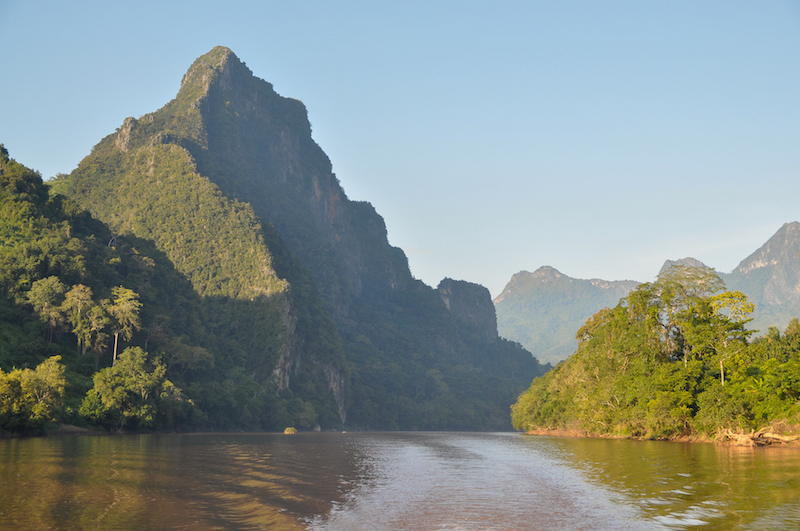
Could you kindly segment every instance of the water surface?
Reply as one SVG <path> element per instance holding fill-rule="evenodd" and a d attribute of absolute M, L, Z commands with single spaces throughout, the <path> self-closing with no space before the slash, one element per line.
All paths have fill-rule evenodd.
<path fill-rule="evenodd" d="M 307 529 L 318 531 L 402 529 L 502 530 L 533 529 L 640 530 L 661 529 L 800 529 L 800 450 L 783 448 L 734 448 L 695 444 L 531 437 L 508 433 L 303 433 L 291 436 L 280 434 L 228 434 L 85 436 L 0 440 L 0 529 L 206 530 Z"/>

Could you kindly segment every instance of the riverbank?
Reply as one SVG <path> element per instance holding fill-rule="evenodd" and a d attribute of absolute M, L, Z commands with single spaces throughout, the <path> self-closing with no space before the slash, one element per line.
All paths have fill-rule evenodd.
<path fill-rule="evenodd" d="M 526 435 L 568 438 L 626 439 L 631 440 L 660 440 L 674 442 L 715 444 L 726 446 L 793 446 L 800 447 L 800 427 L 794 426 L 790 430 L 786 425 L 778 427 L 770 426 L 757 431 L 745 432 L 735 432 L 728 429 L 722 430 L 712 437 L 704 434 L 682 435 L 663 438 L 649 438 L 610 434 L 596 433 L 580 429 L 552 428 L 527 430 Z"/>

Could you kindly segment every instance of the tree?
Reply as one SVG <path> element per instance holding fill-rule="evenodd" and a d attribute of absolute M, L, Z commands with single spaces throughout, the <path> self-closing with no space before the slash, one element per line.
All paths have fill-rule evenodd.
<path fill-rule="evenodd" d="M 678 265 L 670 268 L 659 276 L 657 281 L 651 285 L 653 296 L 652 302 L 658 309 L 658 314 L 663 333 L 664 343 L 664 353 L 669 357 L 683 355 L 684 366 L 687 362 L 689 351 L 682 333 L 682 325 L 686 324 L 687 317 L 702 311 L 703 301 L 708 297 L 724 289 L 724 284 L 719 276 L 713 269 L 705 267 L 693 267 Z"/>
<path fill-rule="evenodd" d="M 78 348 L 81 354 L 85 354 L 88 348 L 91 335 L 91 326 L 88 320 L 88 314 L 90 309 L 94 304 L 92 297 L 92 290 L 87 286 L 80 284 L 74 286 L 66 294 L 62 308 L 66 315 L 78 342 Z"/>
<path fill-rule="evenodd" d="M 755 309 L 755 305 L 747 299 L 746 295 L 738 291 L 726 291 L 711 298 L 710 303 L 716 313 L 721 316 L 724 310 L 728 316 L 723 320 L 724 332 L 721 339 L 722 349 L 727 351 L 733 342 L 738 345 L 733 353 L 720 353 L 719 360 L 721 385 L 725 386 L 725 374 L 723 362 L 731 355 L 742 351 L 742 346 L 747 344 L 747 338 L 754 332 L 745 330 L 744 326 L 752 320 L 749 316 Z"/>
<path fill-rule="evenodd" d="M 87 321 L 88 323 L 88 345 L 94 353 L 95 357 L 95 370 L 99 365 L 99 360 L 103 350 L 106 346 L 108 338 L 107 327 L 111 324 L 111 320 L 103 305 L 94 304 L 89 308 Z"/>
<path fill-rule="evenodd" d="M 55 329 L 63 325 L 65 321 L 65 317 L 61 307 L 67 288 L 56 276 L 52 276 L 35 281 L 32 285 L 27 295 L 28 300 L 43 321 L 48 326 L 47 337 L 48 341 L 52 342 L 53 333 Z"/>
<path fill-rule="evenodd" d="M 61 356 L 54 356 L 44 361 L 34 369 L 16 369 L 8 373 L 0 372 L 0 429 L 26 433 L 40 432 L 45 422 L 54 421 L 57 410 L 62 406 L 65 389 L 67 383 L 64 373 L 65 367 L 60 362 Z"/>
<path fill-rule="evenodd" d="M 130 340 L 134 331 L 140 328 L 139 312 L 142 306 L 141 302 L 139 302 L 139 295 L 133 291 L 122 286 L 119 286 L 112 289 L 113 301 L 107 305 L 107 309 L 114 321 L 113 326 L 114 339 L 113 362 L 116 363 L 118 346 L 119 335 L 121 334 L 125 340 Z"/>
<path fill-rule="evenodd" d="M 111 422 L 119 432 L 130 422 L 146 427 L 154 424 L 157 415 L 160 395 L 164 387 L 174 389 L 174 385 L 166 379 L 166 365 L 158 358 L 151 358 L 148 353 L 139 347 L 128 347 L 120 354 L 116 364 L 101 370 L 94 375 L 94 388 L 89 391 L 80 410 L 81 414 L 93 420 Z"/>

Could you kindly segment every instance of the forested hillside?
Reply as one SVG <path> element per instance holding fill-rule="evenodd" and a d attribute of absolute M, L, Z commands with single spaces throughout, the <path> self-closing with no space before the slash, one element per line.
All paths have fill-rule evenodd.
<path fill-rule="evenodd" d="M 563 274 L 551 267 L 544 266 L 531 273 L 524 270 L 514 275 L 494 302 L 496 306 L 499 332 L 504 336 L 520 343 L 540 360 L 554 365 L 568 357 L 576 349 L 575 329 L 598 310 L 605 307 L 613 307 L 639 283 L 635 281 L 612 281 L 575 279 Z"/>
<path fill-rule="evenodd" d="M 491 342 L 475 341 L 475 323 L 459 321 L 436 290 L 413 278 L 402 250 L 389 246 L 386 225 L 369 203 L 349 201 L 332 170 L 330 160 L 313 140 L 306 110 L 300 102 L 277 95 L 270 84 L 258 78 L 227 48 L 218 47 L 194 62 L 184 77 L 177 97 L 155 113 L 127 119 L 116 132 L 103 139 L 70 175 L 59 176 L 51 186 L 105 222 L 115 234 L 148 240 L 188 280 L 200 301 L 226 309 L 211 312 L 214 327 L 258 366 L 258 371 L 244 370 L 263 389 L 271 382 L 294 399 L 299 387 L 308 387 L 301 404 L 317 417 L 320 409 L 327 411 L 326 393 L 335 399 L 338 420 L 353 428 L 414 429 L 502 429 L 508 427 L 508 406 L 543 368 L 524 348 L 495 336 Z M 307 386 L 295 381 L 305 370 Z"/>
<path fill-rule="evenodd" d="M 2 186 L 0 260 L 2 318 L 0 341 L 0 367 L 3 371 L 0 430 L 35 432 L 54 419 L 81 424 L 91 423 L 111 429 L 173 428 L 218 429 L 281 429 L 289 424 L 309 428 L 319 424 L 331 427 L 341 426 L 337 405 L 323 377 L 319 385 L 312 365 L 293 372 L 293 390 L 286 388 L 275 375 L 276 365 L 291 349 L 292 330 L 286 326 L 290 298 L 286 294 L 287 284 L 263 265 L 258 273 L 269 277 L 258 289 L 273 290 L 248 300 L 209 294 L 201 296 L 186 276 L 175 269 L 167 256 L 145 239 L 117 234 L 62 196 L 52 195 L 37 173 L 15 162 L 4 149 L 0 169 Z M 49 374 L 62 374 L 54 390 L 44 393 L 33 383 L 25 384 L 25 371 L 34 370 L 46 362 Z M 49 404 L 41 413 L 31 414 L 42 399 Z M 272 259 L 262 254 L 262 264 Z"/>
<path fill-rule="evenodd" d="M 739 433 L 767 431 L 779 439 L 780 433 L 797 431 L 800 426 L 800 322 L 792 320 L 783 335 L 772 327 L 764 337 L 751 341 L 752 332 L 745 329 L 754 306 L 740 291 L 725 291 L 723 282 L 713 270 L 679 265 L 665 270 L 656 282 L 640 285 L 615 307 L 598 312 L 578 331 L 579 347 L 572 356 L 543 377 L 537 378 L 513 407 L 513 423 L 519 430 L 574 430 L 596 435 L 610 435 L 652 438 L 699 437 L 734 437 Z"/>
<path fill-rule="evenodd" d="M 495 300 L 500 334 L 519 342 L 542 361 L 555 364 L 567 358 L 577 347 L 573 332 L 589 317 L 602 308 L 615 306 L 621 298 L 627 295 L 640 282 L 627 280 L 622 281 L 586 280 L 571 278 L 548 266 L 544 266 L 531 273 L 523 271 L 513 275 L 501 294 Z M 769 327 L 785 328 L 791 319 L 800 316 L 800 222 L 785 223 L 765 244 L 746 258 L 730 273 L 719 274 L 730 289 L 741 291 L 756 305 L 747 329 L 763 335 Z M 659 274 L 676 265 L 695 267 L 708 267 L 691 256 L 677 260 L 665 260 Z"/>

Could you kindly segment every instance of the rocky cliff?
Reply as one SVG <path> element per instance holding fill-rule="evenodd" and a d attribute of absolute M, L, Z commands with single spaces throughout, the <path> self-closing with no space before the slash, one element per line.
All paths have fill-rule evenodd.
<path fill-rule="evenodd" d="M 489 291 L 486 287 L 477 284 L 445 278 L 439 284 L 437 289 L 448 310 L 455 316 L 457 320 L 475 331 L 475 335 L 483 342 L 488 343 L 495 341 L 498 337 L 496 313 Z"/>
<path fill-rule="evenodd" d="M 728 288 L 743 291 L 756 305 L 756 310 L 751 328 L 765 331 L 768 326 L 776 326 L 782 330 L 792 317 L 800 317 L 800 222 L 785 223 L 765 244 L 745 259 L 730 273 L 722 276 Z"/>
<path fill-rule="evenodd" d="M 199 171 L 210 178 L 229 196 L 246 200 L 263 220 L 274 225 L 284 240 L 314 276 L 325 300 L 338 318 L 347 318 L 353 298 L 379 293 L 385 294 L 399 287 L 407 287 L 412 281 L 406 258 L 402 251 L 389 245 L 385 223 L 369 203 L 350 201 L 342 189 L 327 156 L 313 140 L 306 110 L 300 101 L 279 96 L 268 82 L 258 79 L 229 49 L 219 47 L 197 60 L 185 75 L 177 100 L 197 109 L 204 134 L 198 136 L 196 143 L 187 146 L 197 161 Z"/>

